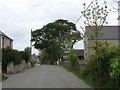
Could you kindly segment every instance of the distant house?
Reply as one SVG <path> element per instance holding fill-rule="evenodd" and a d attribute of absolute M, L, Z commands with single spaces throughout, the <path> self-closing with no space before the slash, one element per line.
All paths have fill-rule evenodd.
<path fill-rule="evenodd" d="M 74 53 L 78 56 L 80 60 L 84 59 L 84 49 L 74 49 Z"/>
<path fill-rule="evenodd" d="M 0 30 L 0 48 L 5 48 L 9 47 L 13 48 L 13 39 L 12 39 L 6 35 L 2 32 Z"/>
<path fill-rule="evenodd" d="M 80 60 L 83 59 L 84 59 L 84 49 L 73 49 L 74 53 L 77 55 Z M 69 52 L 67 51 L 66 51 L 63 57 L 63 58 L 65 61 L 68 57 Z"/>
<path fill-rule="evenodd" d="M 39 60 L 38 56 L 34 54 L 32 56 L 32 61 L 38 62 Z"/>
<path fill-rule="evenodd" d="M 117 47 L 120 47 L 120 26 L 103 26 L 100 32 L 102 33 L 102 38 L 100 37 L 96 40 L 103 40 L 103 37 L 106 41 L 107 39 L 107 43 L 108 41 L 109 45 L 112 45 L 113 47 L 113 45 Z M 93 30 L 91 30 L 87 25 L 85 28 L 85 32 L 86 34 L 84 40 L 84 48 L 85 46 L 84 52 L 84 56 L 85 60 L 89 59 L 89 56 L 93 54 L 93 50 L 89 48 L 93 43 L 93 42 L 95 39 L 94 40 Z M 93 36 L 92 38 L 90 37 Z"/>

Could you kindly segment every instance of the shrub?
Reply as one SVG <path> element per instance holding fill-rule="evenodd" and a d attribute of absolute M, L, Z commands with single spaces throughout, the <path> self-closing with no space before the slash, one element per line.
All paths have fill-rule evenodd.
<path fill-rule="evenodd" d="M 16 65 L 20 64 L 22 60 L 22 56 L 21 55 L 17 50 L 13 50 L 13 53 L 12 54 L 14 59 L 12 60 L 14 64 L 15 65 Z"/>
<path fill-rule="evenodd" d="M 20 53 L 22 57 L 22 60 L 23 58 L 26 62 L 26 64 L 29 60 L 30 62 L 30 52 L 28 51 L 20 51 Z"/>
<path fill-rule="evenodd" d="M 20 53 L 16 50 L 13 50 L 9 48 L 5 48 L 7 49 L 2 49 L 2 71 L 5 72 L 7 71 L 7 65 L 11 62 L 13 62 L 14 65 L 21 63 L 22 58 Z"/>
<path fill-rule="evenodd" d="M 68 59 L 70 62 L 72 68 L 77 70 L 78 68 L 79 70 L 79 61 L 77 60 L 79 60 L 77 55 L 72 51 L 74 50 L 70 50 L 68 57 Z"/>
<path fill-rule="evenodd" d="M 115 60 L 118 60 L 116 59 L 114 60 L 113 58 L 118 57 L 118 55 L 120 55 L 119 49 L 117 47 L 114 47 L 112 46 L 111 47 L 109 46 L 108 48 L 107 45 L 104 44 L 104 45 L 102 45 L 101 47 L 99 47 L 99 50 L 97 50 L 98 52 L 95 52 L 95 54 L 94 54 L 90 57 L 90 60 L 89 60 L 89 67 L 91 69 L 91 73 L 93 73 L 94 75 L 96 75 L 97 78 L 97 77 L 100 84 L 104 86 L 105 86 L 104 83 L 107 83 L 106 85 L 108 85 L 109 87 L 114 87 L 112 86 L 114 84 L 114 86 L 116 87 L 116 85 L 117 83 L 114 83 L 111 81 L 111 78 L 114 78 L 114 80 L 118 80 L 118 76 L 117 77 L 116 76 L 114 77 L 115 73 L 114 73 L 114 69 L 115 67 L 111 67 L 112 64 L 114 66 L 114 65 L 116 66 L 115 63 L 117 62 Z M 113 75 L 112 77 L 110 76 L 110 73 L 111 73 L 111 75 Z M 113 60 L 111 61 L 111 59 Z M 113 71 L 111 72 L 111 70 Z M 118 69 L 115 69 L 118 70 Z M 114 76 L 113 73 L 114 73 Z M 111 64 L 111 63 L 113 63 Z M 119 68 L 120 69 L 120 67 Z M 115 79 L 115 78 L 117 78 Z M 118 68 L 118 67 L 117 68 Z"/>
<path fill-rule="evenodd" d="M 120 56 L 118 56 L 116 57 L 111 59 L 110 66 L 111 66 L 111 70 L 110 75 L 113 81 L 115 81 L 119 86 L 120 84 Z"/>
<path fill-rule="evenodd" d="M 90 57 L 90 60 L 92 72 L 93 72 L 98 75 L 99 78 L 108 79 L 109 77 L 110 67 L 110 63 L 109 65 L 111 58 L 113 58 L 118 55 L 118 48 L 114 47 L 101 46 L 103 47 L 99 47 L 99 52 L 97 52 L 93 55 Z"/>
<path fill-rule="evenodd" d="M 45 50 L 42 50 L 39 57 L 41 62 L 44 63 L 48 60 L 48 55 Z"/>
<path fill-rule="evenodd" d="M 7 68 L 7 66 L 11 61 L 12 63 L 13 56 L 12 54 L 12 50 L 7 49 L 6 51 L 6 49 L 2 49 L 2 71 L 5 72 L 6 72 Z"/>
<path fill-rule="evenodd" d="M 85 77 L 90 73 L 92 72 L 89 70 L 91 70 L 89 66 L 90 65 L 85 65 L 84 67 L 79 70 L 81 71 L 80 74 L 82 77 Z"/>

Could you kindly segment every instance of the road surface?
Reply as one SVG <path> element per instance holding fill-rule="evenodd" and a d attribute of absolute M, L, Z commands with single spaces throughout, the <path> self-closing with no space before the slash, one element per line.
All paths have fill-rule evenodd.
<path fill-rule="evenodd" d="M 69 72 L 61 66 L 44 65 L 36 65 L 35 67 L 31 68 L 16 74 L 12 75 L 6 80 L 2 83 L 2 88 L 90 88 L 90 86 L 88 85 L 80 79 L 75 75 Z"/>

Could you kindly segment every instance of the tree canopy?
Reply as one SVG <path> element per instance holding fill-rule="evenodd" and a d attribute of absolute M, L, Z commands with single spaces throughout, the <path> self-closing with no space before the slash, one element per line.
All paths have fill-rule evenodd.
<path fill-rule="evenodd" d="M 56 22 L 49 23 L 41 28 L 42 29 L 38 29 L 32 32 L 32 40 L 34 43 L 34 47 L 37 49 L 42 50 L 46 50 L 47 54 L 49 55 L 49 59 L 53 60 L 54 61 L 62 57 L 62 53 L 67 50 L 68 50 L 73 47 L 74 43 L 80 40 L 81 40 L 81 35 L 80 33 L 76 28 L 75 24 L 71 22 L 68 22 L 68 20 L 64 20 L 60 19 L 58 20 L 54 21 Z M 53 52 L 54 54 L 54 59 L 53 56 Z"/>

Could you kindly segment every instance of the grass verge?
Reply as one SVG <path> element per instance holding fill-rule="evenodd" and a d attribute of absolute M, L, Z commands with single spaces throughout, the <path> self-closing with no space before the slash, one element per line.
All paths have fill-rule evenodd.
<path fill-rule="evenodd" d="M 69 71 L 73 73 L 83 80 L 84 81 L 89 85 L 94 88 L 96 89 L 94 90 L 120 90 L 120 88 L 114 88 L 118 86 L 114 85 L 116 84 L 114 83 L 109 80 L 105 82 L 102 82 L 102 81 L 100 78 L 96 77 L 97 76 L 90 72 L 90 69 L 87 69 L 90 67 L 85 66 L 79 69 L 80 70 L 75 70 L 69 65 L 71 64 L 65 64 L 64 67 Z"/>

